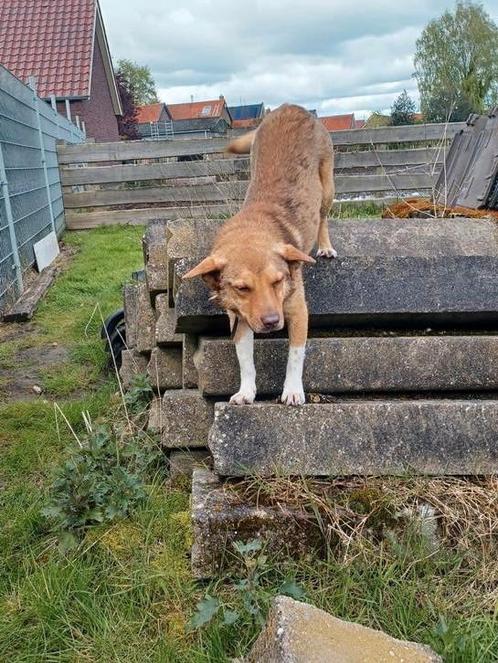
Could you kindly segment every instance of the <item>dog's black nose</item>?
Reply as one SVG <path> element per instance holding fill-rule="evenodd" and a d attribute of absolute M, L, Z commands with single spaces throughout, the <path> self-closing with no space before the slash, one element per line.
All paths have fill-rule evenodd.
<path fill-rule="evenodd" d="M 280 320 L 280 317 L 278 313 L 270 313 L 272 314 L 265 315 L 261 317 L 261 321 L 266 330 L 270 330 L 277 326 Z"/>

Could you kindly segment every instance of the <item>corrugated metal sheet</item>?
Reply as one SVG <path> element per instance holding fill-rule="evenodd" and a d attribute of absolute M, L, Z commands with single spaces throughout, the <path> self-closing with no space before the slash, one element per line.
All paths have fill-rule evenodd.
<path fill-rule="evenodd" d="M 437 201 L 450 207 L 461 206 L 476 209 L 490 207 L 496 207 L 497 190 L 496 181 L 498 173 L 498 125 L 497 108 L 488 115 L 471 115 L 467 121 L 466 126 L 454 137 L 443 168 L 436 184 L 435 195 Z"/>
<path fill-rule="evenodd" d="M 44 237 L 53 229 L 60 233 L 64 225 L 64 213 L 56 150 L 56 141 L 61 140 L 71 143 L 82 142 L 85 136 L 65 118 L 59 115 L 45 102 L 35 95 L 32 89 L 25 85 L 0 65 L 0 309 L 20 294 L 19 274 L 34 262 L 33 244 Z"/>

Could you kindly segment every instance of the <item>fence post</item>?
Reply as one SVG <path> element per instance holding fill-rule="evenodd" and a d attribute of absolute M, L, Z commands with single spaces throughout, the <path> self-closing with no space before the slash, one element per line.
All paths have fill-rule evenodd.
<path fill-rule="evenodd" d="M 8 227 L 13 259 L 17 285 L 19 290 L 19 294 L 21 294 L 23 290 L 23 283 L 21 265 L 19 255 L 12 211 L 10 202 L 9 189 L 6 173 L 5 164 L 3 154 L 2 142 L 0 140 L 0 187 L 2 191 L 6 213 Z"/>
<path fill-rule="evenodd" d="M 36 115 L 41 155 L 41 162 L 44 172 L 45 186 L 47 195 L 50 218 L 53 232 L 56 232 L 55 221 L 52 202 L 45 151 L 39 106 L 39 101 L 36 89 L 36 81 L 34 77 L 30 77 L 28 83 L 33 93 L 33 105 Z"/>

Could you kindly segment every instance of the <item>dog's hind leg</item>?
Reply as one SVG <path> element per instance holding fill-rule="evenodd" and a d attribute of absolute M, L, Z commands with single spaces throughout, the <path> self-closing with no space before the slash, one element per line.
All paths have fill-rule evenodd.
<path fill-rule="evenodd" d="M 256 394 L 256 374 L 253 355 L 254 347 L 254 333 L 247 323 L 239 317 L 235 331 L 234 338 L 235 346 L 240 369 L 240 388 L 238 392 L 231 397 L 230 402 L 238 405 L 249 404 L 253 404 Z"/>
<path fill-rule="evenodd" d="M 329 156 L 322 160 L 319 167 L 319 174 L 322 187 L 322 202 L 320 212 L 320 221 L 318 233 L 318 245 L 317 256 L 322 257 L 333 258 L 337 257 L 337 252 L 332 245 L 329 234 L 328 223 L 328 215 L 332 206 L 335 190 L 333 175 L 333 158 Z"/>
<path fill-rule="evenodd" d="M 301 276 L 296 276 L 299 280 L 294 291 L 285 304 L 285 315 L 288 327 L 289 341 L 289 349 L 285 381 L 281 401 L 288 405 L 302 405 L 305 401 L 302 379 L 305 351 L 308 329 L 308 313 L 303 284 Z"/>

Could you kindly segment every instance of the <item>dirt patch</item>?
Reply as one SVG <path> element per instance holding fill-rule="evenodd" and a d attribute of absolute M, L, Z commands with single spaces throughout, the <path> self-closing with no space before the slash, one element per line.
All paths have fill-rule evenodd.
<path fill-rule="evenodd" d="M 67 362 L 69 357 L 69 351 L 64 347 L 58 344 L 39 345 L 39 344 L 32 345 L 35 341 L 36 330 L 33 323 L 10 325 L 0 323 L 0 343 L 6 343 L 13 342 L 13 348 L 19 345 L 19 349 L 15 349 L 12 353 L 3 357 L 0 362 L 0 402 L 9 402 L 23 400 L 31 400 L 40 396 L 36 391 L 36 387 L 40 387 L 44 373 L 49 369 Z"/>

